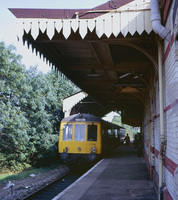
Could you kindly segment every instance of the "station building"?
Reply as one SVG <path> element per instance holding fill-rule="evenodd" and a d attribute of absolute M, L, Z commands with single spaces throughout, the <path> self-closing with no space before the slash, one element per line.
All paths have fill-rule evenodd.
<path fill-rule="evenodd" d="M 65 107 L 67 115 L 73 114 L 79 112 L 91 113 L 99 117 L 102 117 L 109 112 L 115 110 L 121 111 L 123 123 L 133 126 L 140 126 L 144 139 L 144 156 L 152 179 L 159 195 L 159 199 L 172 200 L 178 200 L 178 0 L 142 0 L 114 0 L 90 9 L 9 9 L 17 18 L 18 24 L 18 39 L 30 48 L 37 53 L 59 72 L 68 78 L 81 88 L 85 92 L 77 94 L 79 101 L 74 97 L 71 98 L 76 102 L 73 104 L 69 101 Z"/>

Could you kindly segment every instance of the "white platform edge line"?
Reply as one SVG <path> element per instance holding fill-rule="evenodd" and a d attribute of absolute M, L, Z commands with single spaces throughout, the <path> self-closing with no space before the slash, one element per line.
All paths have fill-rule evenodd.
<path fill-rule="evenodd" d="M 58 200 L 58 198 L 59 198 L 64 194 L 75 185 L 77 184 L 75 183 L 77 183 L 87 175 L 95 168 L 105 159 L 103 159 L 95 165 L 89 170 L 79 178 L 73 183 L 60 193 L 55 197 L 51 200 Z"/>

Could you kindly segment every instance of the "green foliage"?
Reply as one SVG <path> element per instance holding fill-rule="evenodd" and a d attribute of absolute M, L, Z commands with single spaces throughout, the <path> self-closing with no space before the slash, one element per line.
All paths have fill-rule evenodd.
<path fill-rule="evenodd" d="M 5 47 L 5 43 L 0 43 L 0 122 L 0 170 L 20 171 L 26 168 L 30 165 L 37 166 L 49 164 L 57 155 L 57 148 L 56 144 L 58 140 L 59 123 L 63 117 L 62 108 L 62 100 L 66 97 L 76 92 L 77 91 L 74 86 L 70 84 L 58 74 L 52 71 L 49 73 L 44 75 L 43 73 L 37 71 L 37 67 L 32 67 L 27 71 L 21 63 L 21 56 L 16 55 L 14 46 Z"/>

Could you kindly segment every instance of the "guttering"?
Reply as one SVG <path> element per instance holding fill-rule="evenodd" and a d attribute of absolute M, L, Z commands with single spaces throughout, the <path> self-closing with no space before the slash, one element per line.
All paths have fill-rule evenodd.
<path fill-rule="evenodd" d="M 168 40 L 166 41 L 171 42 L 171 32 L 161 24 L 161 18 L 159 6 L 159 0 L 151 0 L 151 17 L 152 27 L 155 33 L 156 33 L 163 39 Z"/>

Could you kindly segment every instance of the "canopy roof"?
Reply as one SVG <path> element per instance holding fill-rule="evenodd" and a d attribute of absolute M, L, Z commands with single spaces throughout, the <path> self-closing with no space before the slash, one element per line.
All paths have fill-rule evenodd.
<path fill-rule="evenodd" d="M 123 122 L 135 126 L 140 126 L 146 101 L 148 100 L 148 95 L 152 78 L 156 71 L 157 63 L 157 49 L 155 41 L 155 35 L 152 30 L 150 8 L 150 0 L 136 0 L 134 1 L 114 0 L 90 10 L 82 9 L 75 10 L 19 9 L 10 9 L 13 14 L 18 18 L 19 29 L 18 36 L 29 46 L 45 58 L 58 70 L 64 74 L 89 95 L 81 101 L 91 103 L 76 104 L 73 110 L 80 112 L 80 108 L 84 112 L 89 110 L 92 114 L 100 117 L 112 110 L 121 110 Z"/>
<path fill-rule="evenodd" d="M 46 34 L 50 40 L 54 37 L 56 33 L 58 34 L 62 33 L 63 37 L 67 39 L 74 33 L 78 32 L 81 38 L 83 39 L 90 33 L 94 31 L 100 39 L 104 34 L 108 39 L 113 34 L 116 38 L 120 33 L 125 37 L 129 33 L 133 36 L 136 32 L 141 35 L 144 31 L 149 34 L 152 30 L 150 18 L 150 6 L 148 0 L 137 0 L 135 1 L 127 0 L 124 5 L 116 9 L 108 5 L 112 2 L 112 1 L 105 4 L 97 8 L 97 7 L 91 10 L 74 10 L 42 9 L 9 9 L 17 17 L 23 19 L 18 23 L 20 27 L 19 29 L 18 36 L 21 37 L 24 31 L 28 34 L 30 32 L 34 40 L 35 40 L 39 37 L 40 33 L 46 33 Z M 123 0 L 121 1 L 123 4 Z M 131 2 L 127 4 L 127 2 Z M 97 17 L 95 16 L 100 15 Z"/>

